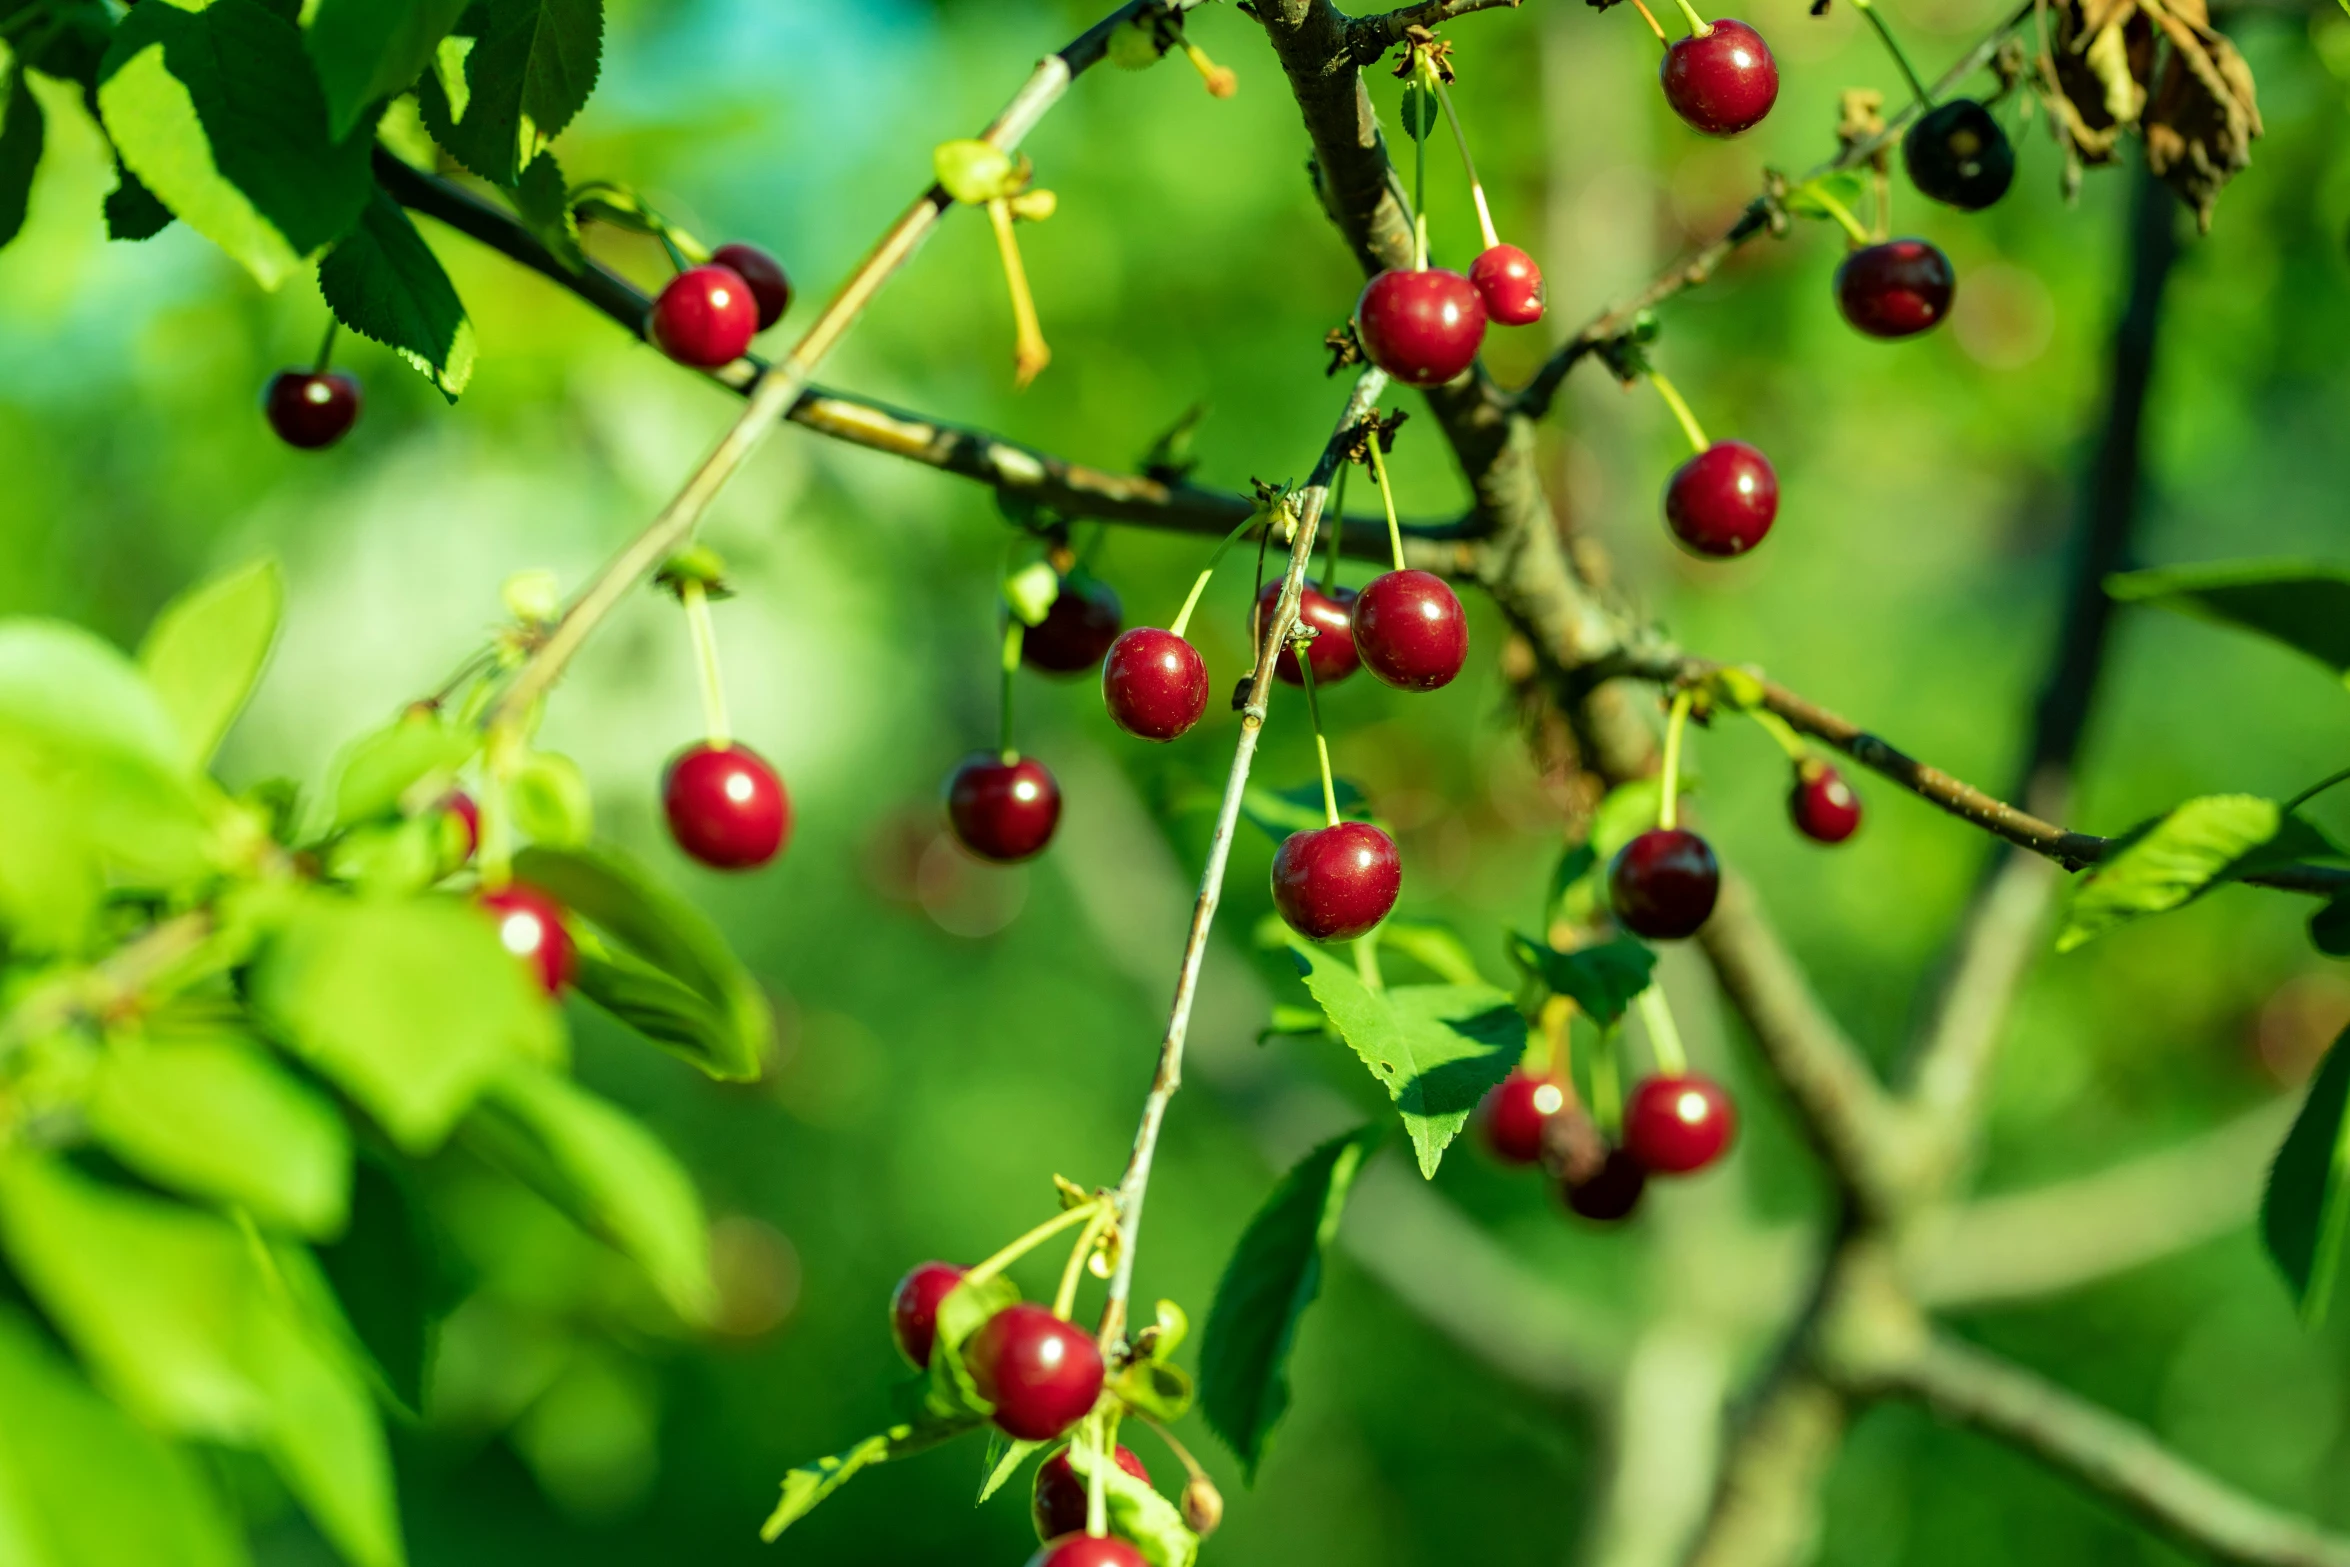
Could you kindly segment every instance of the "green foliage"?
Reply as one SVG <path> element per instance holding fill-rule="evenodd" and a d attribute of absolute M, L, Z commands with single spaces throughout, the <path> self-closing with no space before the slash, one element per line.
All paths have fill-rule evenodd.
<path fill-rule="evenodd" d="M 559 164 L 551 150 L 542 150 L 525 168 L 515 184 L 512 194 L 517 216 L 563 265 L 577 273 L 588 265 L 581 244 L 579 225 L 575 207 Z"/>
<path fill-rule="evenodd" d="M 1200 1541 L 1184 1521 L 1178 1509 L 1146 1481 L 1136 1478 L 1114 1462 L 1104 1462 L 1092 1446 L 1081 1440 L 1070 1444 L 1067 1454 L 1073 1474 L 1090 1483 L 1096 1471 L 1100 1472 L 1108 1532 L 1133 1544 L 1152 1567 L 1191 1567 L 1198 1553 Z"/>
<path fill-rule="evenodd" d="M 2333 1043 L 2310 1086 L 2307 1098 L 2271 1170 L 2261 1209 L 2261 1231 L 2269 1253 L 2287 1278 L 2305 1321 L 2314 1325 L 2326 1316 L 2341 1267 L 2346 1233 L 2350 1233 L 2350 1032 Z"/>
<path fill-rule="evenodd" d="M 2131 920 L 2179 907 L 2228 877 L 2253 873 L 2271 863 L 2271 857 L 2255 857 L 2262 849 L 2284 839 L 2282 859 L 2331 848 L 2312 828 L 2282 814 L 2275 801 L 2232 794 L 2188 800 L 2130 839 L 2077 883 L 2056 947 L 2066 953 Z"/>
<path fill-rule="evenodd" d="M 397 813 L 405 797 L 425 786 L 425 792 L 444 792 L 454 781 L 454 772 L 480 747 L 479 735 L 472 730 L 445 722 L 437 713 L 412 709 L 388 726 L 355 742 L 341 758 L 334 787 L 333 827 L 339 829 Z"/>
<path fill-rule="evenodd" d="M 1551 993 L 1568 997 L 1603 1029 L 1617 1024 L 1634 999 L 1649 986 L 1656 961 L 1655 952 L 1635 939 L 1623 938 L 1565 953 L 1523 935 L 1512 935 L 1510 948 L 1513 958 Z"/>
<path fill-rule="evenodd" d="M 1243 790 L 1240 814 L 1278 844 L 1296 832 L 1320 828 L 1328 824 L 1320 786 L 1318 782 L 1277 791 L 1252 784 Z M 1334 793 L 1342 820 L 1373 821 L 1363 789 L 1344 778 L 1334 780 Z"/>
<path fill-rule="evenodd" d="M 1469 950 L 1456 930 L 1441 921 L 1389 917 L 1373 933 L 1381 952 L 1397 951 L 1450 984 L 1475 986 L 1485 983 Z"/>
<path fill-rule="evenodd" d="M 499 185 L 512 186 L 545 145 L 571 122 L 591 94 L 599 73 L 603 22 L 601 0 L 476 0 L 459 24 L 469 38 L 442 40 L 432 68 L 417 83 L 425 122 L 437 141 L 468 168 Z"/>
<path fill-rule="evenodd" d="M 1047 1444 L 1041 1442 L 1009 1438 L 999 1429 L 991 1427 L 983 1467 L 982 1480 L 975 1505 L 983 1505 L 1017 1474 L 1020 1468 Z"/>
<path fill-rule="evenodd" d="M 0 90 L 5 92 L 5 108 L 0 110 L 0 245 L 5 245 L 20 233 L 26 216 L 33 179 L 44 151 L 45 123 L 43 112 L 28 86 L 22 67 L 12 65 L 0 79 Z"/>
<path fill-rule="evenodd" d="M 471 378 L 476 351 L 473 329 L 452 283 L 406 213 L 379 188 L 371 192 L 357 226 L 318 264 L 320 290 L 340 323 L 363 336 L 392 348 L 454 402 Z"/>
<path fill-rule="evenodd" d="M 982 1279 L 967 1277 L 942 1297 L 936 1316 L 936 1327 L 924 1401 L 924 1417 L 940 1422 L 975 1422 L 992 1414 L 992 1405 L 979 1392 L 961 1354 L 962 1345 L 987 1319 L 1020 1299 L 1018 1288 L 1000 1273 Z"/>
<path fill-rule="evenodd" d="M 303 39 L 327 102 L 330 134 L 338 138 L 347 135 L 385 99 L 411 86 L 433 57 L 435 49 L 465 11 L 468 0 L 319 0 L 309 19 Z"/>
<path fill-rule="evenodd" d="M 318 1264 L 340 1303 L 358 1351 L 366 1358 L 382 1392 L 407 1413 L 421 1410 L 438 1319 L 446 1305 L 446 1288 L 428 1217 L 408 1175 L 389 1160 L 367 1155 L 356 1162 L 350 1191 L 348 1220 L 340 1236 L 317 1250 Z"/>
<path fill-rule="evenodd" d="M 166 605 L 151 625 L 137 655 L 140 669 L 179 731 L 183 763 L 192 772 L 202 772 L 251 695 L 276 636 L 283 605 L 283 579 L 274 561 L 263 560 L 203 584 Z"/>
<path fill-rule="evenodd" d="M 2118 601 L 2150 604 L 2263 634 L 2320 662 L 2337 675 L 2350 680 L 2350 569 L 2292 560 L 2222 562 L 2148 570 L 2108 577 L 2107 593 Z"/>

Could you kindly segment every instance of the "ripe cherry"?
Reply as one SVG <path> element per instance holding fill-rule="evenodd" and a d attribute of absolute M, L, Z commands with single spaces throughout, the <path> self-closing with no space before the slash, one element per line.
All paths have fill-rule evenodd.
<path fill-rule="evenodd" d="M 1210 690 L 1205 662 L 1194 646 L 1170 630 L 1143 626 L 1126 632 L 1114 642 L 1104 663 L 1102 684 L 1105 703 L 1112 720 L 1129 733 L 1153 741 L 1171 741 L 1187 731 L 1204 715 Z"/>
<path fill-rule="evenodd" d="M 1542 275 L 1532 256 L 1515 246 L 1496 243 L 1481 253 L 1472 264 L 1469 276 L 1491 320 L 1506 325 L 1525 325 L 1538 321 L 1544 313 L 1545 293 Z"/>
<path fill-rule="evenodd" d="M 1851 837 L 1861 823 L 1862 807 L 1858 796 L 1835 768 L 1812 758 L 1797 764 L 1796 777 L 1789 794 L 1789 811 L 1795 826 L 1804 835 L 1823 844 L 1839 844 Z"/>
<path fill-rule="evenodd" d="M 767 251 L 744 242 L 731 242 L 716 248 L 711 261 L 735 272 L 750 290 L 756 307 L 758 330 L 762 332 L 771 327 L 786 313 L 791 297 L 790 283 L 780 263 Z"/>
<path fill-rule="evenodd" d="M 889 1305 L 892 1336 L 901 1354 L 917 1369 L 927 1368 L 935 1341 L 939 1304 L 963 1279 L 966 1269 L 935 1259 L 915 1266 L 896 1286 Z"/>
<path fill-rule="evenodd" d="M 1035 1303 L 1016 1303 L 991 1316 L 962 1345 L 963 1358 L 981 1395 L 994 1405 L 994 1421 L 1006 1434 L 1022 1440 L 1047 1441 L 1059 1436 L 1092 1409 L 1102 1390 L 1105 1366 L 1092 1335 Z"/>
<path fill-rule="evenodd" d="M 1455 678 L 1465 663 L 1469 636 L 1464 609 L 1448 584 L 1431 573 L 1408 569 L 1381 574 L 1361 590 L 1350 612 L 1354 644 L 1364 666 L 1383 683 L 1399 689 L 1423 692 L 1438 689 Z"/>
<path fill-rule="evenodd" d="M 1025 1567 L 1148 1567 L 1148 1560 L 1132 1545 L 1113 1536 L 1091 1536 L 1079 1531 L 1046 1543 L 1029 1560 Z"/>
<path fill-rule="evenodd" d="M 1343 821 L 1335 825 L 1293 833 L 1278 847 L 1271 870 L 1273 898 L 1281 917 L 1300 934 L 1318 943 L 1347 940 L 1367 934 L 1392 910 L 1400 889 L 1400 864 L 1395 845 L 1385 832 L 1365 822 Z"/>
<path fill-rule="evenodd" d="M 1398 380 L 1417 386 L 1441 385 L 1469 369 L 1480 348 L 1486 325 L 1486 308 L 1475 285 L 1463 275 L 1443 268 L 1385 270 L 1370 280 L 1358 300 L 1356 321 L 1363 348 L 1372 362 Z"/>
<path fill-rule="evenodd" d="M 1587 1220 L 1602 1224 L 1618 1222 L 1634 1212 L 1644 1191 L 1648 1170 L 1623 1147 L 1609 1148 L 1599 1169 L 1583 1180 L 1562 1182 L 1562 1195 L 1570 1211 Z"/>
<path fill-rule="evenodd" d="M 1358 594 L 1353 589 L 1338 587 L 1327 593 L 1309 583 L 1301 586 L 1297 622 L 1312 627 L 1317 633 L 1309 644 L 1309 666 L 1317 687 L 1330 685 L 1349 676 L 1361 665 L 1351 623 L 1351 613 Z M 1283 584 L 1277 580 L 1266 583 L 1256 597 L 1251 640 L 1262 632 L 1265 617 L 1274 610 Z M 1302 685 L 1303 677 L 1292 642 L 1285 642 L 1275 661 L 1275 677 L 1292 686 Z"/>
<path fill-rule="evenodd" d="M 1051 674 L 1078 674 L 1098 664 L 1118 636 L 1122 620 L 1122 603 L 1109 584 L 1089 575 L 1072 574 L 1062 577 L 1058 593 L 1042 622 L 1027 628 L 1022 639 L 1021 660 L 1027 667 Z"/>
<path fill-rule="evenodd" d="M 1918 239 L 1897 239 L 1851 251 L 1839 266 L 1833 282 L 1840 309 L 1849 323 L 1866 335 L 1887 340 L 1910 337 L 1931 329 L 1948 314 L 1955 291 L 1955 273 L 1946 256 L 1935 246 Z"/>
<path fill-rule="evenodd" d="M 1631 933 L 1653 940 L 1676 939 L 1694 934 L 1711 914 L 1719 892 L 1720 874 L 1715 856 L 1703 838 L 1687 830 L 1658 828 L 1640 834 L 1617 853 L 1610 871 L 1611 902 L 1617 918 Z"/>
<path fill-rule="evenodd" d="M 1702 1169 L 1720 1157 L 1734 1138 L 1738 1117 L 1726 1091 L 1711 1080 L 1697 1074 L 1651 1076 L 1635 1086 L 1624 1109 L 1624 1149 L 1650 1174 L 1686 1174 Z"/>
<path fill-rule="evenodd" d="M 1503 1163 L 1529 1166 L 1541 1160 L 1545 1125 L 1566 1104 L 1564 1090 L 1555 1079 L 1517 1069 L 1484 1096 L 1479 1112 L 1479 1129 L 1489 1152 Z"/>
<path fill-rule="evenodd" d="M 688 855 L 713 869 L 732 870 L 755 868 L 772 860 L 788 839 L 792 821 L 790 802 L 780 778 L 767 762 L 745 746 L 700 744 L 681 752 L 668 766 L 663 787 L 664 809 L 673 838 Z"/>
<path fill-rule="evenodd" d="M 706 264 L 685 269 L 666 284 L 649 309 L 646 329 L 651 341 L 675 361 L 695 368 L 713 369 L 732 363 L 746 352 L 759 327 L 757 298 L 740 274 L 722 265 Z"/>
<path fill-rule="evenodd" d="M 1665 498 L 1666 521 L 1675 537 L 1689 552 L 1706 557 L 1729 558 L 1750 551 L 1767 535 L 1776 518 L 1778 486 L 1774 470 L 1761 452 L 1744 441 L 1717 441 L 1678 467 L 1668 482 Z"/>
<path fill-rule="evenodd" d="M 1735 136 L 1763 120 L 1773 105 L 1778 91 L 1778 73 L 1770 51 L 1757 31 L 1739 20 L 1717 19 L 1707 32 L 1678 39 L 1666 48 L 1660 76 L 1668 103 L 1685 122 L 1705 134 L 1722 137 Z"/>
<path fill-rule="evenodd" d="M 1032 1498 L 1032 1518 L 1040 1539 L 1049 1541 L 1063 1535 L 1084 1533 L 1087 1522 L 1089 1487 L 1087 1480 L 1075 1472 L 1065 1447 L 1048 1457 L 1037 1469 Z M 1147 1485 L 1151 1478 L 1141 1459 L 1125 1446 L 1117 1445 L 1114 1454 L 1116 1466 Z"/>
<path fill-rule="evenodd" d="M 500 940 L 508 951 L 528 964 L 542 988 L 549 997 L 559 996 L 570 980 L 575 962 L 575 946 L 563 922 L 563 909 L 557 901 L 540 890 L 518 883 L 480 895 L 479 903 L 494 919 Z"/>
<path fill-rule="evenodd" d="M 361 412 L 362 396 L 358 379 L 344 372 L 286 369 L 275 374 L 266 385 L 263 410 L 274 432 L 287 444 L 302 449 L 319 449 L 333 444 L 349 431 Z"/>
<path fill-rule="evenodd" d="M 975 856 L 1000 863 L 1013 863 L 1033 857 L 1049 844 L 1057 824 L 1062 802 L 1056 781 L 1042 764 L 1027 756 L 1008 762 L 995 752 L 973 752 L 951 774 L 946 789 L 947 813 L 956 838 Z"/>
<path fill-rule="evenodd" d="M 2010 141 L 1988 109 L 1972 99 L 1953 99 L 1930 110 L 1911 126 L 1903 141 L 1904 162 L 1915 187 L 1931 199 L 1970 211 L 1979 210 L 1997 202 L 2012 184 L 2016 158 Z"/>

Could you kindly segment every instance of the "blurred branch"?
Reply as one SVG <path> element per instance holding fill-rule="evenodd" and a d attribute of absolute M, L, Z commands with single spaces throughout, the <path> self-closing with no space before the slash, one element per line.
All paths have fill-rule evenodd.
<path fill-rule="evenodd" d="M 1848 1416 L 1845 1397 L 1812 1370 L 1788 1361 L 1769 1377 L 1736 1425 L 1720 1469 L 1713 1504 L 1702 1531 L 1685 1560 L 1685 1567 L 1796 1567 L 1812 1559 L 1819 1532 L 1819 1490 L 1842 1441 Z"/>
<path fill-rule="evenodd" d="M 1347 55 L 1359 68 L 1374 64 L 1414 26 L 1433 27 L 1467 14 L 1496 9 L 1517 9 L 1524 0 L 1424 0 L 1421 4 L 1410 5 L 1382 14 L 1349 20 L 1346 30 Z"/>

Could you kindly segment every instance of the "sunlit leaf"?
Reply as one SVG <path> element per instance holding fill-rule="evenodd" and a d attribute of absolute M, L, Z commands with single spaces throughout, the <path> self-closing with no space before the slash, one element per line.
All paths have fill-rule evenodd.
<path fill-rule="evenodd" d="M 1657 958 L 1652 949 L 1629 937 L 1565 953 L 1521 934 L 1511 936 L 1511 954 L 1553 994 L 1567 996 L 1602 1028 L 1616 1024 L 1635 998 L 1649 986 Z"/>
<path fill-rule="evenodd" d="M 185 765 L 192 771 L 203 770 L 253 691 L 276 635 L 282 609 L 283 579 L 274 561 L 265 559 L 203 584 L 168 603 L 152 623 L 137 656 L 142 671 L 175 724 Z"/>
<path fill-rule="evenodd" d="M 359 221 L 318 264 L 319 289 L 338 321 L 355 333 L 391 348 L 453 403 L 469 382 L 476 355 L 475 335 L 458 294 L 430 247 L 400 206 L 379 188 L 372 190 Z"/>
<path fill-rule="evenodd" d="M 2076 885 L 2056 948 L 2068 952 L 2132 919 L 2177 908 L 2210 887 L 2243 857 L 2277 836 L 2282 818 L 2275 802 L 2250 796 L 2207 796 L 2183 803 L 2093 869 Z"/>

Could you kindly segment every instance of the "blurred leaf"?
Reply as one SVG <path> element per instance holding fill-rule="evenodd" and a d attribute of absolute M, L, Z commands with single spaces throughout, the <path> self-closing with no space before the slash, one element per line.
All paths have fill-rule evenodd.
<path fill-rule="evenodd" d="M 339 1238 L 316 1249 L 317 1261 L 359 1346 L 374 1367 L 390 1395 L 411 1415 L 422 1410 L 438 1319 L 449 1304 L 442 1263 L 432 1240 L 429 1220 L 405 1173 L 386 1161 L 369 1155 L 356 1161 L 348 1222 Z"/>
<path fill-rule="evenodd" d="M 1200 1365 L 1201 1405 L 1209 1426 L 1236 1453 L 1251 1484 L 1270 1433 L 1290 1401 L 1286 1365 L 1303 1314 L 1319 1293 L 1323 1252 L 1335 1234 L 1356 1174 L 1385 1131 L 1376 1122 L 1321 1144 L 1280 1179 L 1241 1237 L 1219 1283 L 1202 1341 Z"/>
<path fill-rule="evenodd" d="M 369 895 L 398 896 L 419 894 L 445 875 L 463 847 L 463 827 L 444 812 L 437 812 L 393 821 L 364 822 L 335 839 L 327 852 L 326 869 L 330 878 L 351 884 Z"/>
<path fill-rule="evenodd" d="M 1067 1452 L 1072 1473 L 1089 1485 L 1096 1469 L 1100 1469 L 1108 1532 L 1133 1544 L 1152 1567 L 1193 1567 L 1200 1540 L 1184 1522 L 1179 1510 L 1145 1481 L 1134 1476 L 1114 1462 L 1104 1464 L 1084 1440 L 1070 1442 Z"/>
<path fill-rule="evenodd" d="M 593 807 L 590 789 L 578 765 L 565 755 L 543 751 L 528 752 L 508 783 L 508 801 L 516 825 L 527 837 L 551 847 L 565 848 L 583 846 L 593 834 Z"/>
<path fill-rule="evenodd" d="M 649 1039 L 698 1064 L 733 1047 L 731 1026 L 726 1016 L 697 991 L 624 951 L 579 945 L 572 985 L 581 995 Z"/>
<path fill-rule="evenodd" d="M 1110 1382 L 1112 1390 L 1130 1408 L 1164 1424 L 1170 1424 L 1182 1418 L 1192 1406 L 1195 1391 L 1190 1377 L 1179 1368 L 1159 1359 L 1132 1362 L 1117 1372 Z"/>
<path fill-rule="evenodd" d="M 2304 1321 L 2314 1327 L 2327 1313 L 2342 1259 L 2345 1233 L 2350 1231 L 2350 1030 L 2331 1046 L 2313 1079 L 2305 1101 L 2272 1167 L 2262 1203 L 2262 1232 L 2266 1247 L 2290 1284 Z"/>
<path fill-rule="evenodd" d="M 138 663 L 179 733 L 181 758 L 190 772 L 203 771 L 251 694 L 274 641 L 283 608 L 283 578 L 274 560 L 264 559 L 196 587 L 167 604 L 151 624 L 138 653 Z"/>
<path fill-rule="evenodd" d="M 1243 791 L 1241 814 L 1278 844 L 1296 832 L 1324 827 L 1328 824 L 1320 786 L 1317 782 L 1278 792 L 1252 785 Z M 1372 821 L 1363 790 L 1345 779 L 1334 780 L 1334 792 L 1342 820 Z"/>
<path fill-rule="evenodd" d="M 1003 598 L 1014 616 L 1025 626 L 1035 627 L 1047 617 L 1061 590 L 1059 575 L 1047 561 L 1035 560 L 1005 576 L 1001 586 Z"/>
<path fill-rule="evenodd" d="M 446 724 L 436 713 L 411 710 L 391 724 L 352 743 L 340 759 L 334 793 L 336 829 L 397 812 L 403 796 L 429 775 L 452 773 L 478 749 L 481 737 L 468 726 Z"/>
<path fill-rule="evenodd" d="M 2292 560 L 2260 560 L 2209 563 L 2141 571 L 2107 577 L 2106 592 L 2117 601 L 2149 604 L 2266 635 L 2321 662 L 2338 676 L 2350 677 L 2350 569 Z"/>
<path fill-rule="evenodd" d="M 1391 949 L 1414 961 L 1449 984 L 1480 985 L 1485 982 L 1464 942 L 1452 927 L 1438 920 L 1390 918 L 1378 925 L 1374 937 L 1383 951 Z"/>
<path fill-rule="evenodd" d="M 117 164 L 117 186 L 106 194 L 102 205 L 109 240 L 142 241 L 159 233 L 173 221 L 173 213 L 128 169 Z"/>
<path fill-rule="evenodd" d="M 1540 923 L 1545 929 L 1555 919 L 1569 890 L 1593 871 L 1598 863 L 1597 853 L 1589 841 L 1564 850 L 1555 865 L 1547 888 Z"/>
<path fill-rule="evenodd" d="M 462 302 L 439 261 L 404 210 L 378 187 L 371 190 L 359 221 L 318 264 L 319 289 L 338 321 L 353 332 L 390 348 L 433 383 L 448 401 L 454 402 L 470 380 L 476 357 L 475 335 Z"/>
<path fill-rule="evenodd" d="M 32 183 L 43 154 L 46 124 L 41 107 L 29 88 L 22 66 L 12 64 L 5 73 L 6 105 L 0 112 L 0 246 L 6 245 L 21 232 L 26 215 Z"/>
<path fill-rule="evenodd" d="M 1650 985 L 1657 955 L 1645 945 L 1628 937 L 1563 953 L 1519 933 L 1510 937 L 1512 954 L 1554 994 L 1566 996 L 1602 1027 L 1610 1027 L 1619 1021 L 1633 1000 Z"/>
<path fill-rule="evenodd" d="M 1317 1006 L 1303 1006 L 1287 1003 L 1275 1003 L 1271 1008 L 1267 1027 L 1259 1031 L 1257 1038 L 1260 1044 L 1275 1036 L 1320 1035 L 1332 1032 L 1325 1013 Z M 1285 941 L 1276 938 L 1265 945 L 1286 945 Z"/>
<path fill-rule="evenodd" d="M 1041 1442 L 1009 1438 L 999 1429 L 991 1426 L 983 1467 L 982 1481 L 975 1505 L 983 1505 L 1014 1476 L 1024 1463 L 1047 1444 Z"/>
<path fill-rule="evenodd" d="M 1587 844 L 1593 855 L 1593 868 L 1604 876 L 1606 867 L 1633 838 L 1657 825 L 1662 801 L 1661 780 L 1653 776 L 1633 780 L 1611 789 L 1595 811 Z M 1685 796 L 1696 788 L 1694 777 L 1685 770 L 1678 791 Z"/>
<path fill-rule="evenodd" d="M 2309 918 L 2309 933 L 2312 943 L 2322 952 L 2334 957 L 2350 957 L 2350 892 L 2337 895 Z"/>
<path fill-rule="evenodd" d="M 2208 796 L 2184 802 L 2091 871 L 2076 885 L 2055 950 L 2066 953 L 2134 918 L 2178 908 L 2216 882 L 2236 861 L 2278 835 L 2281 813 L 2274 802 L 2252 796 Z"/>
<path fill-rule="evenodd" d="M 574 1354 L 557 1379 L 531 1403 L 515 1426 L 512 1440 L 544 1490 L 570 1514 L 584 1520 L 604 1519 L 626 1511 L 641 1500 L 658 1466 L 659 1391 L 648 1369 L 607 1352 L 584 1351 Z"/>
<path fill-rule="evenodd" d="M 463 23 L 475 35 L 457 70 L 446 67 L 449 51 L 441 51 L 442 68 L 421 73 L 418 97 L 427 127 L 441 145 L 469 169 L 498 184 L 510 187 L 542 148 L 569 124 L 589 98 L 598 78 L 603 22 L 601 0 L 477 0 Z M 462 81 L 460 91 L 451 93 L 451 77 Z"/>
<path fill-rule="evenodd" d="M 181 734 L 171 714 L 137 666 L 112 645 L 81 628 L 53 621 L 21 619 L 0 623 L 0 722 L 20 732 L 128 756 L 166 769 L 174 767 L 182 753 Z"/>
<path fill-rule="evenodd" d="M 897 1425 L 862 1441 L 846 1451 L 792 1469 L 783 1480 L 781 1501 L 761 1527 L 760 1537 L 769 1543 L 866 1467 L 922 1451 L 975 1427 L 976 1420 L 946 1421 L 922 1420 Z"/>
<path fill-rule="evenodd" d="M 1021 1298 L 1016 1285 L 1001 1273 L 982 1280 L 964 1279 L 940 1299 L 928 1376 L 928 1389 L 923 1407 L 925 1417 L 938 1420 L 983 1419 L 992 1413 L 992 1405 L 980 1395 L 962 1357 L 961 1346 L 986 1320 Z"/>
<path fill-rule="evenodd" d="M 303 38 L 328 105 L 330 136 L 348 135 L 372 106 L 409 88 L 431 59 L 436 46 L 464 12 L 468 0 L 318 0 Z"/>

